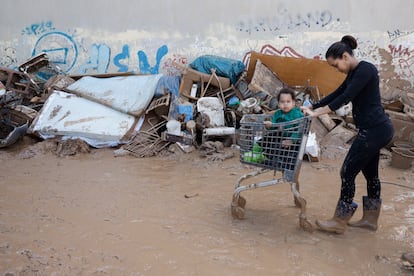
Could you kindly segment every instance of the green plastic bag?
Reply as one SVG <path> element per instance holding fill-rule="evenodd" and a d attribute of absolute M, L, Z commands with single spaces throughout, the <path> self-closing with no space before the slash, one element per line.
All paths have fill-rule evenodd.
<path fill-rule="evenodd" d="M 256 143 L 253 146 L 253 147 L 252 151 L 245 152 L 243 155 L 243 160 L 247 162 L 256 163 L 263 163 L 267 159 L 265 155 L 261 152 L 263 151 L 261 147 Z"/>

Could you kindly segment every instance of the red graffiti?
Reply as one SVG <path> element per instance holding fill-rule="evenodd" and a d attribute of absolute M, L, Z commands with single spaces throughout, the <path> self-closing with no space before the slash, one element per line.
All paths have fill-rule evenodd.
<path fill-rule="evenodd" d="M 261 48 L 260 53 L 264 54 L 282 56 L 299 58 L 303 58 L 303 56 L 298 53 L 292 48 L 288 46 L 283 47 L 280 51 L 275 48 L 271 45 L 267 44 L 268 45 L 265 45 Z"/>
<path fill-rule="evenodd" d="M 388 48 L 389 46 L 390 51 L 394 58 L 395 57 L 410 57 L 413 52 L 414 54 L 414 50 L 409 50 L 409 48 L 403 48 L 402 44 L 397 47 L 393 45 L 389 45 Z"/>
<path fill-rule="evenodd" d="M 167 59 L 162 65 L 162 70 L 163 70 L 165 75 L 171 76 L 175 76 L 178 75 L 181 69 L 176 67 L 174 64 L 175 63 L 182 65 L 187 65 L 188 62 L 186 57 L 180 55 L 174 54 L 172 57 Z"/>
<path fill-rule="evenodd" d="M 398 64 L 400 68 L 402 71 L 401 76 L 404 78 L 410 78 L 414 77 L 414 73 L 412 69 L 414 66 L 414 57 L 411 57 L 407 59 L 402 59 L 402 58 L 398 60 Z"/>
<path fill-rule="evenodd" d="M 276 48 L 269 44 L 267 44 L 261 47 L 260 53 L 263 54 L 281 56 L 299 58 L 305 58 L 304 56 L 295 51 L 292 47 L 288 46 L 283 47 L 281 50 L 277 50 Z M 246 53 L 243 59 L 243 62 L 247 68 L 250 61 L 251 52 L 247 52 L 249 53 Z M 318 55 L 313 57 L 313 59 L 317 59 L 319 60 L 322 58 Z"/>

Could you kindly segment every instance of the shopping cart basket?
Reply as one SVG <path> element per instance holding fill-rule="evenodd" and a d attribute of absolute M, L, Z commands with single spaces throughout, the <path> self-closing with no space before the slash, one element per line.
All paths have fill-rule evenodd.
<path fill-rule="evenodd" d="M 298 179 L 308 135 L 311 121 L 311 117 L 305 117 L 287 122 L 273 124 L 269 129 L 265 127 L 264 121 L 271 121 L 271 115 L 261 114 L 249 114 L 243 116 L 240 122 L 240 162 L 249 165 L 255 166 L 256 170 L 240 177 L 236 184 L 231 205 L 231 213 L 234 218 L 243 219 L 245 212 L 246 199 L 239 194 L 243 191 L 274 185 L 287 182 L 291 183 L 291 190 L 294 196 L 295 203 L 301 210 L 299 218 L 301 228 L 307 231 L 313 231 L 313 227 L 306 217 L 306 200 L 300 196 Z M 247 179 L 272 170 L 274 171 L 273 179 L 256 183 L 241 186 L 241 182 Z M 277 173 L 281 173 L 281 178 L 276 178 Z"/>

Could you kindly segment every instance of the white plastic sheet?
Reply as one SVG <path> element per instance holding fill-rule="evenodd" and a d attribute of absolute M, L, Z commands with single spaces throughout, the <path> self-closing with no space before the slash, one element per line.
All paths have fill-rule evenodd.
<path fill-rule="evenodd" d="M 305 149 L 305 154 L 308 154 L 313 157 L 318 158 L 320 154 L 320 148 L 318 143 L 316 137 L 315 133 L 311 132 L 309 132 L 309 133 Z"/>

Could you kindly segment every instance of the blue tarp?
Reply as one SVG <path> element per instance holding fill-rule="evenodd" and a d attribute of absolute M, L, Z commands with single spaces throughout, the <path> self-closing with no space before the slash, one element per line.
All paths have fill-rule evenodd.
<path fill-rule="evenodd" d="M 211 69 L 215 69 L 218 76 L 225 77 L 229 78 L 231 83 L 234 84 L 237 82 L 239 76 L 245 69 L 245 65 L 240 61 L 232 59 L 211 55 L 204 55 L 195 59 L 189 66 L 194 69 L 200 72 L 211 74 Z"/>

